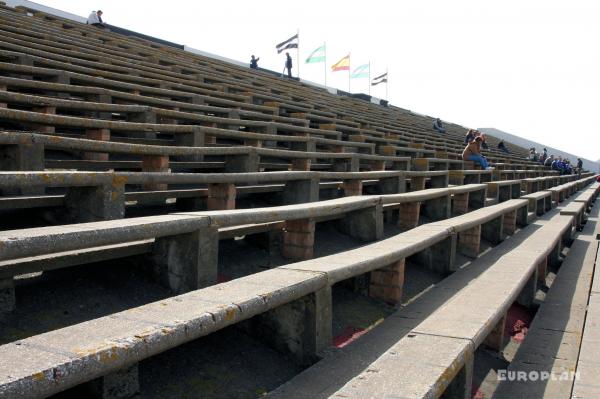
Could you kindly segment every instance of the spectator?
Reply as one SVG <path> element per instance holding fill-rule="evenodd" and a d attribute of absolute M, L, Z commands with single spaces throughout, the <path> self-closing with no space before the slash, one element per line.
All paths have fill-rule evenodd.
<path fill-rule="evenodd" d="M 551 164 L 551 169 L 557 171 L 561 172 L 561 169 L 558 164 L 562 164 L 562 158 L 560 155 L 559 157 L 553 160 Z"/>
<path fill-rule="evenodd" d="M 465 139 L 464 143 L 467 144 L 474 140 L 475 136 L 475 130 L 473 129 L 469 129 L 465 137 Z"/>
<path fill-rule="evenodd" d="M 551 166 L 555 159 L 554 155 L 552 153 L 544 162 L 544 166 L 548 167 L 552 167 Z"/>
<path fill-rule="evenodd" d="M 539 160 L 541 164 L 545 164 L 545 161 L 547 158 L 548 157 L 547 150 L 545 147 L 543 150 L 543 153 L 540 155 Z"/>
<path fill-rule="evenodd" d="M 253 69 L 257 69 L 258 67 L 258 61 L 261 59 L 259 58 L 255 58 L 255 56 L 253 55 L 251 55 L 250 68 Z"/>
<path fill-rule="evenodd" d="M 581 158 L 578 158 L 577 167 L 578 170 L 582 170 L 583 168 L 583 162 Z"/>
<path fill-rule="evenodd" d="M 442 122 L 438 117 L 435 122 L 433 124 L 433 129 L 439 132 L 440 133 L 446 133 L 446 129 L 443 127 L 443 123 Z"/>
<path fill-rule="evenodd" d="M 292 78 L 292 72 L 291 72 L 293 64 L 292 63 L 292 59 L 288 52 L 286 52 L 286 59 L 284 71 L 285 71 L 286 68 L 288 72 L 288 78 Z"/>
<path fill-rule="evenodd" d="M 92 12 L 89 16 L 86 23 L 97 27 L 105 28 L 106 26 L 103 21 L 102 18 L 103 12 L 100 10 L 96 11 L 92 11 Z"/>
<path fill-rule="evenodd" d="M 489 147 L 486 141 L 486 138 L 484 134 L 478 130 L 476 130 L 474 131 L 475 137 L 481 137 L 482 141 L 481 143 L 481 147 L 484 149 L 488 149 Z"/>
<path fill-rule="evenodd" d="M 481 155 L 481 144 L 483 140 L 480 135 L 476 137 L 476 138 L 467 144 L 462 154 L 463 160 L 468 161 L 473 161 L 479 164 L 483 168 L 487 170 L 491 170 L 495 168 L 489 166 L 486 158 Z"/>
<path fill-rule="evenodd" d="M 497 148 L 506 153 L 510 153 L 510 152 L 506 146 L 503 140 L 502 140 L 498 143 Z"/>

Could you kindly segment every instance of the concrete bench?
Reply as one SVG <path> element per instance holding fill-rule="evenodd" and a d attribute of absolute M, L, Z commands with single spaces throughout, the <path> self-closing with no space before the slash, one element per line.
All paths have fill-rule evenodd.
<path fill-rule="evenodd" d="M 310 398 L 341 397 L 354 398 L 395 396 L 402 397 L 471 397 L 471 382 L 475 349 L 483 343 L 499 350 L 504 343 L 503 331 L 506 312 L 514 300 L 530 306 L 535 292 L 539 265 L 547 260 L 557 261 L 562 239 L 562 232 L 568 230 L 571 223 L 569 216 L 558 216 L 534 233 L 505 255 L 500 254 L 487 263 L 483 258 L 480 266 L 462 269 L 440 283 L 429 292 L 388 318 L 380 325 L 356 342 L 332 354 L 268 395 L 269 398 Z M 481 304 L 474 313 L 473 303 L 480 296 Z"/>
<path fill-rule="evenodd" d="M 571 202 L 560 210 L 560 215 L 570 215 L 574 217 L 573 226 L 576 229 L 581 229 L 586 220 L 585 215 L 586 211 L 586 207 L 585 203 L 579 202 Z"/>
<path fill-rule="evenodd" d="M 462 186 L 453 186 L 449 188 L 452 195 L 452 203 L 453 207 L 451 215 L 456 216 L 464 214 L 472 210 L 478 209 L 486 206 L 487 190 L 487 184 L 467 184 Z"/>
<path fill-rule="evenodd" d="M 331 295 L 324 274 L 278 268 L 160 301 L 1 346 L 0 353 L 4 360 L 0 366 L 0 393 L 6 397 L 45 397 L 82 383 L 92 382 L 90 388 L 102 397 L 116 397 L 107 393 L 110 389 L 119 392 L 119 398 L 134 395 L 139 388 L 137 363 L 146 358 L 255 316 L 260 316 L 256 322 L 271 327 L 270 341 L 291 352 L 300 364 L 311 364 L 318 352 L 330 344 L 331 335 Z M 297 342 L 291 346 L 285 342 Z M 18 372 L 13 366 L 19 365 Z M 75 336 L 78 343 L 73 344 Z"/>
<path fill-rule="evenodd" d="M 438 158 L 412 158 L 412 169 L 415 170 L 427 171 L 432 170 L 450 170 L 455 169 L 460 170 L 464 168 L 463 165 L 464 165 L 463 161 L 457 160 L 446 159 Z"/>
<path fill-rule="evenodd" d="M 0 347 L 5 366 L 19 363 L 21 372 L 0 372 L 0 384 L 0 392 L 9 395 L 19 395 L 26 391 L 31 396 L 48 395 L 100 377 L 95 383 L 103 387 L 112 384 L 129 393 L 128 387 L 133 380 L 137 383 L 136 363 L 145 358 L 243 320 L 281 307 L 280 311 L 268 313 L 260 320 L 267 322 L 277 320 L 282 326 L 271 339 L 284 342 L 291 339 L 301 343 L 292 348 L 286 347 L 303 363 L 308 363 L 331 342 L 331 294 L 328 288 L 338 281 L 384 268 L 383 273 L 397 273 L 397 267 L 403 270 L 404 258 L 432 247 L 431 256 L 435 262 L 447 257 L 447 243 L 453 232 L 447 226 L 423 225 L 412 231 L 344 253 L 289 265 L 130 310 L 26 339 Z M 25 246 L 11 234 L 3 255 L 10 258 L 26 248 L 26 255 L 33 255 L 41 248 L 36 241 L 48 239 L 47 230 L 28 233 Z M 193 222 L 210 220 L 221 226 L 256 221 L 249 211 L 229 211 L 220 216 L 215 213 L 207 217 L 192 217 Z M 285 331 L 297 331 L 279 318 L 299 306 L 282 306 L 305 297 L 300 314 L 308 317 L 292 317 L 303 327 L 302 337 L 286 335 Z M 398 299 L 397 287 L 392 290 L 393 297 L 387 297 L 389 290 L 375 284 L 372 288 L 373 296 L 386 296 L 387 300 Z M 53 245 L 61 250 L 69 250 L 76 246 L 72 242 L 52 239 Z M 35 356 L 40 349 L 69 355 L 65 357 Z M 78 233 L 84 232 L 83 240 L 90 237 L 88 232 L 97 226 L 80 227 Z M 129 230 L 127 237 L 131 239 L 144 239 L 149 233 L 131 235 Z M 78 337 L 77 351 L 70 347 L 73 337 Z M 314 209 L 308 212 L 312 218 L 319 215 Z M 286 211 L 296 213 L 302 211 L 292 207 Z M 262 218 L 269 218 L 269 213 L 265 212 Z M 176 215 L 182 219 L 190 215 Z M 111 362 L 103 361 L 109 355 Z M 97 328 L 104 324 L 108 328 Z M 309 216 L 302 212 L 301 217 Z"/>
<path fill-rule="evenodd" d="M 551 210 L 553 206 L 552 202 L 551 193 L 548 191 L 541 191 L 521 196 L 522 199 L 527 199 L 529 202 L 529 212 L 534 214 L 540 216 L 547 212 Z"/>
<path fill-rule="evenodd" d="M 585 390 L 596 385 L 579 366 L 578 359 L 584 365 L 593 364 L 592 371 L 597 362 L 595 356 L 597 352 L 593 349 L 595 345 L 587 346 L 586 334 L 590 337 L 594 333 L 594 328 L 583 328 L 590 318 L 589 314 L 595 303 L 593 298 L 588 305 L 598 245 L 595 239 L 600 230 L 596 210 L 593 222 L 587 224 L 582 233 L 577 235 L 550 288 L 529 329 L 525 340 L 519 347 L 505 374 L 504 379 L 494 392 L 494 397 L 533 397 L 572 398 L 596 397 L 599 391 Z M 548 378 L 524 381 L 517 379 L 518 372 L 528 375 L 532 371 L 538 375 L 545 373 Z M 514 373 L 512 379 L 508 379 L 508 373 Z M 586 321 L 586 308 L 589 315 Z M 589 358 L 593 362 L 586 364 Z M 576 370 L 578 376 L 574 380 Z"/>

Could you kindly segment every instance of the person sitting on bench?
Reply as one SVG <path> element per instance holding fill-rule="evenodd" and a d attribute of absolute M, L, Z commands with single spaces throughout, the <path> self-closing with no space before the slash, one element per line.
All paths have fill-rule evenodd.
<path fill-rule="evenodd" d="M 510 152 L 506 146 L 503 140 L 502 140 L 498 143 L 497 148 L 506 153 L 510 153 Z"/>
<path fill-rule="evenodd" d="M 101 17 L 103 13 L 101 10 L 97 10 L 99 11 L 92 11 L 92 12 L 89 16 L 86 23 L 90 25 L 96 26 L 98 27 L 105 28 L 106 26 L 103 21 Z"/>
<path fill-rule="evenodd" d="M 481 155 L 481 145 L 483 141 L 482 136 L 477 136 L 474 140 L 468 143 L 464 150 L 462 154 L 462 159 L 465 161 L 473 161 L 479 164 L 482 168 L 486 170 L 490 170 L 495 169 L 488 165 L 487 159 Z"/>
<path fill-rule="evenodd" d="M 440 133 L 446 133 L 446 129 L 444 127 L 443 129 L 443 124 L 441 120 L 438 117 L 435 122 L 433 124 L 433 129 L 439 132 Z"/>

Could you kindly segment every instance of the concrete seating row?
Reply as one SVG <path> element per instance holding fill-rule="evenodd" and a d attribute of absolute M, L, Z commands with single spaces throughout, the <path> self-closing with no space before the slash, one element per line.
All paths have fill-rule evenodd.
<path fill-rule="evenodd" d="M 0 353 L 5 361 L 0 366 L 0 393 L 7 397 L 37 397 L 46 396 L 94 379 L 102 387 L 112 383 L 125 392 L 137 386 L 137 362 L 168 349 L 260 314 L 259 321 L 274 326 L 273 343 L 298 342 L 293 346 L 282 344 L 303 364 L 313 363 L 318 353 L 331 344 L 331 286 L 337 282 L 371 272 L 371 296 L 396 304 L 401 296 L 404 261 L 407 257 L 419 254 L 429 267 L 449 273 L 453 270 L 452 255 L 456 252 L 457 234 L 480 223 L 484 224 L 508 214 L 500 226 L 503 231 L 514 231 L 518 211 L 528 205 L 526 200 L 511 200 L 476 212 L 468 221 L 461 217 L 417 227 L 410 231 L 348 252 L 292 264 L 213 286 L 94 320 L 0 346 Z M 10 240 L 3 239 L 3 257 L 18 256 L 23 250 L 34 256 L 37 241 L 48 242 L 47 231 L 33 229 L 20 239 L 11 234 Z M 63 231 L 63 235 L 78 236 L 77 241 L 98 240 L 105 244 L 112 231 L 110 222 L 104 222 L 107 228 L 97 229 L 97 224 L 81 225 L 76 233 Z M 187 229 L 209 228 L 207 224 L 213 217 L 191 217 L 187 215 L 176 215 L 187 220 Z M 50 241 L 55 250 L 68 250 L 74 247 L 73 240 L 56 240 L 56 236 Z M 232 218 L 246 218 L 245 211 L 229 211 L 229 215 L 221 224 Z M 141 239 L 147 236 L 139 232 L 133 238 Z M 303 209 L 293 210 L 318 216 Z M 357 199 L 343 199 L 348 205 Z M 180 241 L 186 230 L 180 228 Z M 388 279 L 389 273 L 401 278 Z M 77 346 L 73 347 L 73 337 L 77 337 Z M 54 355 L 40 356 L 40 351 Z M 374 200 L 362 197 L 361 201 Z M 10 365 L 19 364 L 16 370 Z M 173 246 L 163 245 L 173 251 Z M 280 318 L 285 314 L 287 322 Z M 364 228 L 364 220 L 359 224 Z"/>
<path fill-rule="evenodd" d="M 505 341 L 504 328 L 507 308 L 515 301 L 527 306 L 532 305 L 538 282 L 544 282 L 548 265 L 559 264 L 562 247 L 570 241 L 573 216 L 556 215 L 523 241 L 517 240 L 488 261 L 483 259 L 480 266 L 463 269 L 443 281 L 415 302 L 400 310 L 351 346 L 327 354 L 325 359 L 305 371 L 267 396 L 272 398 L 379 397 L 471 397 L 474 352 L 482 343 L 500 351 Z M 478 308 L 472 307 L 476 301 Z"/>
<path fill-rule="evenodd" d="M 121 228 L 117 221 L 88 223 L 0 232 L 3 251 L 0 258 L 0 278 L 12 280 L 15 275 L 72 266 L 100 259 L 114 259 L 132 255 L 149 254 L 149 263 L 166 270 L 157 276 L 159 281 L 176 292 L 197 288 L 216 280 L 218 240 L 248 235 L 278 232 L 281 237 L 282 256 L 291 259 L 310 259 L 313 255 L 316 223 L 339 219 L 338 228 L 349 235 L 363 241 L 373 241 L 383 238 L 383 209 L 400 208 L 397 223 L 404 231 L 419 226 L 420 204 L 429 221 L 443 220 L 451 216 L 451 209 L 462 214 L 483 205 L 485 186 L 460 187 L 460 193 L 455 194 L 453 208 L 451 202 L 454 189 L 431 189 L 410 193 L 375 196 L 349 197 L 341 199 L 275 207 L 219 211 L 189 212 L 139 218 L 125 219 Z M 194 257 L 187 257 L 184 266 L 178 266 L 185 254 L 178 250 L 172 255 L 168 243 L 188 243 L 181 247 L 194 253 L 193 246 L 197 244 L 204 252 Z M 108 174 L 97 174 L 78 179 L 82 185 L 101 182 L 113 181 Z M 190 278 L 169 280 L 170 273 L 182 276 L 190 273 Z M 181 229 L 173 226 L 180 219 L 184 226 L 195 226 Z M 60 175 L 47 174 L 46 179 L 60 180 Z M 73 211 L 85 213 L 86 207 L 81 205 Z M 299 188 L 300 193 L 311 190 Z M 204 219 L 205 225 L 196 220 Z M 92 195 L 80 195 L 81 199 Z M 81 239 L 73 240 L 74 235 Z"/>
<path fill-rule="evenodd" d="M 450 298 L 429 316 L 408 313 L 404 318 L 401 311 L 395 322 L 397 329 L 402 329 L 403 337 L 336 392 L 332 396 L 352 398 L 396 396 L 401 397 L 439 397 L 445 394 L 449 397 L 470 397 L 471 393 L 474 352 L 482 343 L 500 350 L 504 341 L 503 334 L 506 312 L 514 300 L 529 305 L 535 293 L 540 265 L 550 259 L 556 260 L 562 232 L 571 224 L 569 216 L 556 216 L 553 221 L 540 229 L 522 244 L 495 262 L 479 277 Z M 477 309 L 472 306 L 474 302 L 478 303 Z"/>
<path fill-rule="evenodd" d="M 407 170 L 409 166 L 409 158 L 393 157 L 353 153 L 306 152 L 244 146 L 224 147 L 208 147 L 200 146 L 202 139 L 201 127 L 188 126 L 183 129 L 192 133 L 188 136 L 195 138 L 196 142 L 182 142 L 180 146 L 167 146 L 120 143 L 101 140 L 82 139 L 21 132 L 0 132 L 0 149 L 6 152 L 3 170 L 42 170 L 44 165 L 44 149 L 83 151 L 86 158 L 93 163 L 104 162 L 104 169 L 118 167 L 118 161 L 109 161 L 109 154 L 125 154 L 142 156 L 142 169 L 146 171 L 164 171 L 170 167 L 170 157 L 179 157 L 179 161 L 185 161 L 187 166 L 191 166 L 190 162 L 202 162 L 205 156 L 221 156 L 233 158 L 220 165 L 230 172 L 256 172 L 270 165 L 263 160 L 284 160 L 279 168 L 287 170 L 291 166 L 293 170 L 310 170 L 312 159 L 320 159 L 332 161 L 328 166 L 338 171 L 357 171 L 361 168 L 371 170 L 385 170 L 389 164 L 395 170 Z M 68 167 L 78 164 L 73 161 L 54 161 L 45 166 Z M 132 167 L 127 162 L 124 167 Z"/>
<path fill-rule="evenodd" d="M 589 377 L 589 372 L 597 366 L 587 366 L 596 363 L 594 357 L 597 352 L 590 347 L 585 335 L 593 336 L 594 330 L 592 322 L 587 329 L 586 308 L 589 315 L 594 303 L 594 291 L 590 292 L 598 248 L 596 234 L 600 233 L 600 224 L 598 224 L 598 209 L 595 209 L 583 231 L 575 237 L 574 241 L 532 323 L 528 330 L 525 341 L 520 345 L 514 358 L 507 369 L 502 381 L 494 393 L 494 398 L 513 397 L 534 397 L 571 398 L 596 397 L 598 392 L 595 383 Z M 515 378 L 519 375 L 536 375 L 540 378 Z M 578 358 L 585 366 L 580 369 L 578 365 Z M 571 202 L 564 209 L 577 202 Z M 586 372 L 584 381 L 582 371 Z M 592 363 L 587 362 L 593 359 Z"/>
<path fill-rule="evenodd" d="M 79 222 L 120 218 L 124 216 L 126 201 L 139 201 L 149 197 L 155 205 L 168 198 L 181 199 L 181 207 L 194 210 L 204 210 L 235 209 L 237 194 L 281 192 L 282 204 L 291 204 L 317 201 L 321 198 L 336 198 L 341 195 L 345 196 L 362 195 L 365 187 L 373 194 L 393 194 L 405 192 L 409 180 L 411 191 L 424 190 L 428 179 L 432 188 L 447 188 L 447 174 L 443 171 L 424 172 L 414 171 L 346 172 L 283 172 L 208 174 L 183 173 L 73 172 L 48 171 L 44 172 L 0 172 L 0 190 L 6 197 L 0 197 L 3 209 L 25 208 L 49 206 L 64 206 L 69 212 L 67 220 Z M 44 199 L 44 192 L 47 187 L 63 187 L 66 191 L 64 195 L 56 193 L 47 196 L 48 204 Z M 146 192 L 125 192 L 125 186 L 142 187 Z M 186 189 L 182 190 L 175 189 L 169 190 L 169 187 L 185 185 Z"/>

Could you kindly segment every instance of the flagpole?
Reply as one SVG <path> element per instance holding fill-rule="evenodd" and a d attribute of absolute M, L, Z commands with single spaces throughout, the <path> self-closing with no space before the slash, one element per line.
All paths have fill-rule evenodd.
<path fill-rule="evenodd" d="M 348 92 L 351 93 L 351 77 L 350 79 L 351 73 L 351 61 L 350 52 L 348 55 L 348 68 L 349 66 L 348 73 Z"/>
<path fill-rule="evenodd" d="M 388 70 L 386 67 L 386 101 L 388 101 L 388 89 L 389 75 Z"/>
<path fill-rule="evenodd" d="M 299 56 L 299 46 L 300 48 L 299 41 L 299 27 L 297 30 L 298 45 L 297 48 L 297 61 L 296 61 L 298 65 L 298 81 L 300 81 L 300 64 L 301 64 Z"/>
<path fill-rule="evenodd" d="M 371 74 L 370 72 L 371 70 L 370 65 L 371 67 L 370 61 L 369 59 L 369 68 L 368 85 L 368 91 L 369 97 L 371 94 Z"/>
<path fill-rule="evenodd" d="M 326 42 L 324 42 L 324 54 L 325 52 L 324 59 L 324 76 L 325 88 L 327 88 L 327 65 L 326 48 Z"/>

